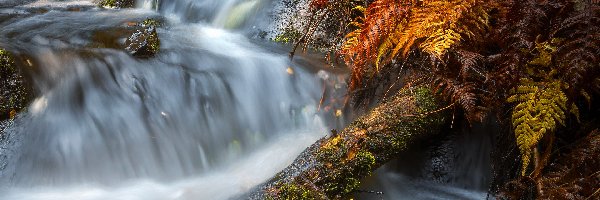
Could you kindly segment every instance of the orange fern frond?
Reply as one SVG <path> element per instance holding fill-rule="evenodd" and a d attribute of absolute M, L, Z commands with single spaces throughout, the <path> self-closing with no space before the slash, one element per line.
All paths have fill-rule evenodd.
<path fill-rule="evenodd" d="M 390 57 L 395 57 L 401 51 L 402 55 L 406 55 L 415 42 L 421 40 L 419 47 L 424 51 L 439 57 L 443 55 L 452 45 L 466 38 L 471 38 L 478 35 L 486 29 L 489 17 L 486 10 L 488 2 L 479 0 L 451 0 L 447 1 L 427 1 L 411 10 L 410 20 L 408 24 L 405 28 L 394 33 L 392 37 L 398 38 L 394 44 L 394 47 L 391 51 Z"/>
<path fill-rule="evenodd" d="M 364 17 L 359 17 L 352 25 L 357 26 L 357 29 L 346 36 L 347 39 L 343 46 L 341 53 L 345 56 L 345 62 L 353 66 L 353 74 L 350 85 L 351 90 L 357 88 L 367 70 L 368 66 L 377 57 L 379 47 L 388 36 L 402 20 L 406 18 L 408 1 L 386 0 L 380 0 L 373 2 L 366 10 L 362 7 L 355 7 L 364 13 Z"/>
<path fill-rule="evenodd" d="M 447 97 L 449 102 L 452 102 L 457 104 L 464 110 L 466 118 L 471 122 L 477 121 L 481 121 L 483 118 L 485 113 L 482 107 L 478 106 L 477 88 L 475 83 L 471 82 L 463 82 L 449 78 L 441 77 L 443 76 L 438 75 L 434 81 L 433 79 L 433 84 L 435 91 L 441 92 L 443 96 Z"/>
<path fill-rule="evenodd" d="M 357 21 L 361 21 L 357 30 L 348 34 L 346 42 L 343 46 L 341 54 L 345 55 L 346 63 L 352 66 L 354 75 L 350 85 L 351 90 L 357 88 L 365 74 L 380 71 L 383 66 L 400 55 L 405 57 L 414 45 L 425 52 L 440 58 L 449 49 L 462 40 L 475 38 L 481 35 L 486 30 L 489 19 L 487 11 L 491 1 L 479 0 L 449 0 L 423 1 L 401 0 L 376 0 L 364 12 L 364 16 Z M 375 69 L 369 69 L 374 65 Z"/>
<path fill-rule="evenodd" d="M 328 0 L 311 0 L 309 3 L 309 7 L 310 9 L 314 9 L 316 10 L 321 9 L 327 6 L 328 2 Z"/>

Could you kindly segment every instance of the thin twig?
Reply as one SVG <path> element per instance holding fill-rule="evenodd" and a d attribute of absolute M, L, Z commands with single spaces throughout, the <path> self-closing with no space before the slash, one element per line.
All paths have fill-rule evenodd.
<path fill-rule="evenodd" d="M 306 37 L 310 37 L 314 32 L 313 30 L 311 33 L 311 28 L 313 25 L 313 20 L 315 19 L 311 14 L 311 17 L 309 21 L 303 36 L 302 36 L 294 46 L 294 47 L 291 52 L 290 50 L 289 56 L 290 60 L 292 60 L 297 49 L 300 44 L 304 42 L 307 43 L 309 38 Z M 315 24 L 318 25 L 324 19 L 325 15 L 326 14 L 322 14 Z M 315 31 L 317 27 L 315 25 L 314 29 Z"/>
<path fill-rule="evenodd" d="M 442 108 L 436 110 L 423 113 L 419 114 L 411 115 L 413 114 L 402 115 L 402 117 L 411 117 L 422 116 L 426 116 L 432 114 L 437 113 L 450 108 L 451 107 L 455 105 L 455 103 L 453 103 L 449 105 Z"/>
<path fill-rule="evenodd" d="M 320 100 L 319 105 L 317 111 L 321 111 L 320 110 L 324 102 L 326 90 L 327 87 L 325 82 L 323 88 L 322 96 Z"/>
<path fill-rule="evenodd" d="M 584 200 L 586 200 L 590 199 L 598 193 L 600 192 L 600 186 L 597 190 L 596 188 L 596 191 L 591 195 Z"/>

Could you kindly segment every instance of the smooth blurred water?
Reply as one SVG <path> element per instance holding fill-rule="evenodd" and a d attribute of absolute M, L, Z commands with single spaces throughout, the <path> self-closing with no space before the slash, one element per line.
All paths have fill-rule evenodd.
<path fill-rule="evenodd" d="M 364 180 L 361 189 L 367 191 L 374 191 L 382 193 L 360 193 L 356 194 L 357 199 L 375 200 L 380 199 L 452 199 L 476 200 L 488 198 L 487 190 L 491 181 L 491 173 L 490 156 L 492 144 L 492 136 L 499 129 L 496 124 L 476 124 L 459 131 L 445 132 L 425 142 L 416 144 L 409 150 L 398 155 L 395 159 L 376 170 L 372 176 Z M 491 127 L 498 128 L 490 131 Z"/>
<path fill-rule="evenodd" d="M 248 32 L 270 26 L 265 14 L 278 2 L 267 0 L 138 0 L 136 9 L 107 10 L 96 7 L 91 1 L 73 0 L 0 0 L 0 45 L 16 53 L 30 56 L 27 61 L 38 96 L 26 112 L 20 113 L 16 120 L 1 124 L 7 134 L 0 141 L 0 200 L 106 200 L 229 199 L 247 191 L 271 177 L 291 163 L 299 153 L 327 132 L 327 126 L 340 128 L 346 120 L 337 119 L 337 125 L 325 125 L 317 109 L 325 84 L 335 85 L 344 76 L 331 75 L 315 66 L 317 62 L 309 58 L 294 58 L 303 62 L 292 63 L 287 56 L 288 50 L 258 43 L 247 38 Z M 479 164 L 486 161 L 468 158 L 481 155 L 479 146 L 469 149 L 455 169 L 459 171 L 449 182 L 435 183 L 413 179 L 412 174 L 388 167 L 378 170 L 372 181 L 366 180 L 363 187 L 385 192 L 385 195 L 365 197 L 377 199 L 480 199 L 486 195 L 470 184 L 458 186 L 453 184 L 479 178 L 479 167 L 472 168 L 470 163 Z M 157 29 L 161 42 L 161 52 L 151 59 L 136 59 L 119 49 L 97 48 L 97 33 L 117 30 L 149 17 L 166 19 L 166 26 Z M 401 159 L 399 165 L 422 168 L 411 161 Z"/>
<path fill-rule="evenodd" d="M 285 52 L 277 52 L 255 44 L 243 35 L 223 28 L 221 16 L 225 19 L 238 2 L 204 1 L 163 1 L 158 14 L 151 9 L 105 10 L 90 6 L 88 1 L 39 1 L 12 8 L 23 12 L 14 20 L 5 22 L 0 32 L 0 42 L 15 52 L 30 55 L 34 86 L 39 95 L 26 113 L 22 113 L 6 131 L 8 135 L 2 145 L 0 199 L 226 199 L 245 191 L 267 179 L 288 165 L 305 148 L 327 132 L 316 111 L 322 87 L 317 76 L 290 62 Z M 117 49 L 89 48 L 94 32 L 121 26 L 131 21 L 140 21 L 149 16 L 166 16 L 168 27 L 158 29 L 162 47 L 159 54 L 149 59 L 137 59 Z M 75 12 L 67 12 L 63 8 L 76 5 L 85 8 Z M 213 10 L 208 18 L 188 14 L 201 13 L 206 10 Z M 41 13 L 33 13 L 30 8 L 48 9 Z"/>

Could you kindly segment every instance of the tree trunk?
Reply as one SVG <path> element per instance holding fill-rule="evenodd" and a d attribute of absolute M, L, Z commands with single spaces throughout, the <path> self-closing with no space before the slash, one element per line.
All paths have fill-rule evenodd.
<path fill-rule="evenodd" d="M 393 158 L 400 152 L 406 150 L 409 145 L 417 140 L 439 132 L 448 114 L 441 110 L 438 103 L 427 88 L 420 87 L 411 89 L 403 89 L 391 100 L 378 106 L 369 113 L 356 120 L 338 134 L 333 130 L 330 137 L 321 139 L 305 150 L 292 164 L 265 183 L 257 187 L 247 198 L 252 199 L 338 199 L 347 197 L 359 187 L 360 179 L 370 175 L 373 171 Z"/>

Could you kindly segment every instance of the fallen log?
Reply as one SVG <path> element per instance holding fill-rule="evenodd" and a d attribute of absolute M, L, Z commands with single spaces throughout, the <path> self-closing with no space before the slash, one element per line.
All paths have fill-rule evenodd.
<path fill-rule="evenodd" d="M 403 89 L 391 100 L 378 106 L 369 113 L 356 120 L 339 133 L 333 130 L 330 136 L 319 140 L 303 152 L 292 164 L 265 183 L 257 187 L 252 193 L 247 196 L 248 199 L 340 199 L 349 196 L 359 188 L 361 178 L 368 176 L 376 169 L 396 156 L 400 152 L 407 149 L 410 144 L 418 140 L 439 132 L 448 117 L 444 109 L 440 109 L 439 102 L 435 100 L 429 89 L 422 87 Z"/>

